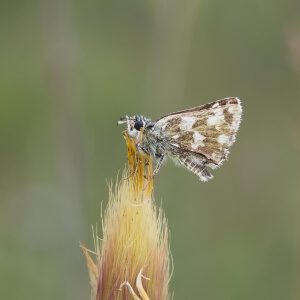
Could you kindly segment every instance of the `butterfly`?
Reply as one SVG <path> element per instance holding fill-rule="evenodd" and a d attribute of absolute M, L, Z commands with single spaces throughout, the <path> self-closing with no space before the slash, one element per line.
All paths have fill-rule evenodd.
<path fill-rule="evenodd" d="M 237 132 L 240 125 L 242 113 L 241 101 L 236 96 L 219 100 L 200 106 L 168 114 L 153 122 L 149 119 L 143 116 L 121 117 L 117 124 L 127 123 L 127 131 L 129 136 L 136 140 L 137 150 L 142 153 L 150 155 L 151 158 L 157 159 L 157 163 L 152 176 L 156 175 L 167 156 L 171 157 L 175 163 L 187 169 L 193 173 L 202 181 L 206 181 L 214 176 L 208 171 L 207 167 L 214 169 L 218 167 L 227 159 L 230 148 L 235 141 Z"/>

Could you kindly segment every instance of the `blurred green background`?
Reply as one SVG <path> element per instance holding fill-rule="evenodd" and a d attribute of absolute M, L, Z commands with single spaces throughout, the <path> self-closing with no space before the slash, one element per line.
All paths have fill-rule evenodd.
<path fill-rule="evenodd" d="M 229 96 L 238 96 L 242 101 L 244 112 L 242 125 L 228 162 L 213 172 L 215 179 L 203 184 L 192 174 L 169 163 L 162 167 L 155 181 L 155 199 L 165 209 L 171 233 L 171 248 L 175 268 L 170 287 L 175 299 L 252 299 L 300 299 L 300 9 L 300 1 L 251 1 L 141 0 L 81 1 L 59 0 L 23 1 L 1 1 L 0 8 L 0 258 L 0 299 L 90 299 L 90 289 L 85 259 L 79 246 L 80 241 L 93 248 L 91 224 L 100 224 L 101 200 L 104 208 L 108 197 L 107 181 L 115 181 L 118 172 L 125 167 L 126 149 L 121 129 L 115 122 L 123 115 L 144 114 L 154 120 L 168 113 L 199 105 Z"/>

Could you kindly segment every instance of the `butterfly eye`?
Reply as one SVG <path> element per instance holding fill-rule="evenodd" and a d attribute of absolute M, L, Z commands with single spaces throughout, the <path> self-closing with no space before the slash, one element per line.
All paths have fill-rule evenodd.
<path fill-rule="evenodd" d="M 143 121 L 136 121 L 134 125 L 134 128 L 139 131 L 140 131 L 140 130 L 144 125 Z"/>

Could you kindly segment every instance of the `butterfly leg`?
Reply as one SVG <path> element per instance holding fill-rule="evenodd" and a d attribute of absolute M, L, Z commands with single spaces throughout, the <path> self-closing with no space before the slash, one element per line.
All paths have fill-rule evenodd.
<path fill-rule="evenodd" d="M 144 190 L 146 189 L 149 184 L 153 179 L 154 177 L 158 172 L 162 164 L 165 157 L 165 154 L 161 154 L 158 160 L 154 170 L 153 173 L 149 176 L 146 186 L 145 185 Z"/>
<path fill-rule="evenodd" d="M 158 172 L 162 164 L 165 157 L 165 154 L 161 154 L 158 160 L 155 168 L 150 178 L 151 181 Z"/>

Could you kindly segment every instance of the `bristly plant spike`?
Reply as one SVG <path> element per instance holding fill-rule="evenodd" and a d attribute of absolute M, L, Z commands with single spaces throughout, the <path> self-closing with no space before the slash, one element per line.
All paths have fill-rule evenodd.
<path fill-rule="evenodd" d="M 154 122 L 142 116 L 122 117 L 117 124 L 127 123 L 127 129 L 129 136 L 137 141 L 137 147 L 138 151 L 157 159 L 157 164 L 153 173 L 152 177 L 156 174 L 167 156 L 171 157 L 177 164 L 184 167 L 196 175 L 202 181 L 206 181 L 213 178 L 212 174 L 208 171 L 207 167 L 214 169 L 218 167 L 227 159 L 230 147 L 234 143 L 241 119 L 242 111 L 240 100 L 236 97 L 226 98 L 200 106 L 166 115 Z"/>
<path fill-rule="evenodd" d="M 92 289 L 91 300 L 128 300 L 132 299 L 153 300 L 165 300 L 170 299 L 168 288 L 170 277 L 170 259 L 167 222 L 161 209 L 156 206 L 152 197 L 153 180 L 149 180 L 152 173 L 152 165 L 151 158 L 143 156 L 136 152 L 136 141 L 128 136 L 127 131 L 123 133 L 127 145 L 129 170 L 114 189 L 110 188 L 110 194 L 108 204 L 104 214 L 102 227 L 103 235 L 101 240 L 95 235 L 95 246 L 96 264 L 92 259 L 86 247 L 82 245 L 87 261 Z"/>

